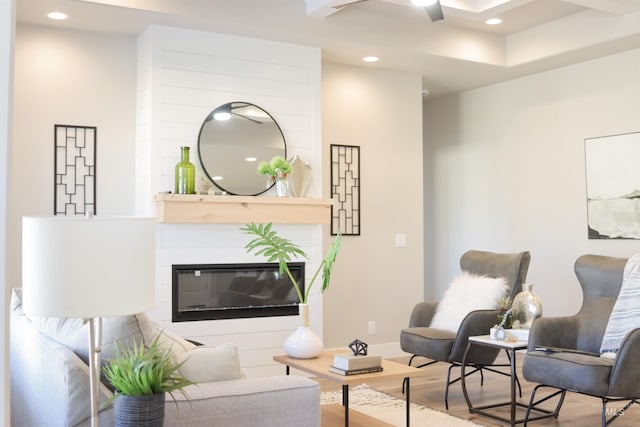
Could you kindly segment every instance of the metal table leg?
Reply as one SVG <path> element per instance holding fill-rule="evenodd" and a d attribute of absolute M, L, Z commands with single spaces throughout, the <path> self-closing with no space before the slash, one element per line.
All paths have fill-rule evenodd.
<path fill-rule="evenodd" d="M 342 397 L 344 409 L 344 411 L 345 427 L 349 427 L 349 403 L 348 405 L 349 399 L 349 386 L 345 384 L 345 385 L 342 386 Z"/>
<path fill-rule="evenodd" d="M 402 385 L 406 385 L 406 427 L 410 427 L 410 403 L 411 405 L 410 398 L 410 377 L 405 377 Z"/>

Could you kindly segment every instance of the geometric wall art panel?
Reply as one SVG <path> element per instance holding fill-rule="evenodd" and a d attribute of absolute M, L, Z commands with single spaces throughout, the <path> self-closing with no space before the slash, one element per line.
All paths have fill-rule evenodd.
<path fill-rule="evenodd" d="M 343 235 L 360 235 L 361 230 L 360 217 L 361 212 L 360 205 L 360 147 L 356 146 L 330 144 L 331 156 L 330 160 L 331 164 L 330 185 L 333 202 L 331 210 L 331 234 L 336 236 L 339 232 Z"/>
<path fill-rule="evenodd" d="M 75 215 L 96 214 L 96 154 L 97 128 L 86 126 L 56 125 L 54 127 L 54 141 L 55 145 L 54 162 L 54 215 Z"/>
<path fill-rule="evenodd" d="M 640 239 L 640 132 L 585 139 L 585 162 L 587 197 L 588 239 Z"/>

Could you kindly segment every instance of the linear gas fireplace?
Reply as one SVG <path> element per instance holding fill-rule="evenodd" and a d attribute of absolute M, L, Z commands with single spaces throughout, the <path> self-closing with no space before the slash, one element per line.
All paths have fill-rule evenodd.
<path fill-rule="evenodd" d="M 277 263 L 245 263 L 241 264 L 208 264 L 172 265 L 172 322 L 203 320 L 260 317 L 298 315 L 298 298 L 294 287 L 286 273 L 281 275 Z M 288 263 L 292 274 L 304 291 L 304 262 Z"/>

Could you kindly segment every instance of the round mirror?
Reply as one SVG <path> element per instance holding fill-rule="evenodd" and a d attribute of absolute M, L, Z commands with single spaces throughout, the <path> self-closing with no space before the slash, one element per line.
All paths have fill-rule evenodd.
<path fill-rule="evenodd" d="M 261 108 L 253 104 L 244 102 L 231 102 L 215 109 L 205 119 L 200 130 L 198 140 L 198 155 L 205 174 L 221 190 L 234 195 L 257 195 L 266 191 L 267 176 L 257 174 L 258 164 L 263 161 L 269 161 L 276 156 L 286 157 L 286 144 L 282 131 L 271 115 Z"/>

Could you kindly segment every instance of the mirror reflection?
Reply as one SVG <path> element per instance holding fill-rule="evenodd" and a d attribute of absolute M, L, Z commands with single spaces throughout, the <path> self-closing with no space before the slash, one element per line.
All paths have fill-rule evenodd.
<path fill-rule="evenodd" d="M 257 195 L 266 191 L 266 177 L 257 173 L 258 164 L 263 161 L 269 161 L 275 156 L 286 157 L 286 144 L 282 131 L 271 115 L 263 109 L 253 104 L 244 102 L 231 102 L 215 109 L 205 119 L 201 127 L 198 139 L 198 153 L 203 170 L 209 179 L 221 190 L 234 195 Z"/>

